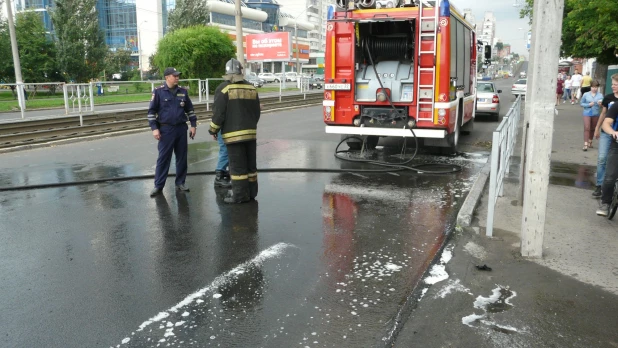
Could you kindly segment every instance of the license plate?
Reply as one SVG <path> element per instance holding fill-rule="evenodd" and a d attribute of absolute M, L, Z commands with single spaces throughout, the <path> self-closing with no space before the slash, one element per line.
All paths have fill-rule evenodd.
<path fill-rule="evenodd" d="M 324 89 L 335 90 L 349 90 L 351 89 L 351 85 L 348 83 L 328 83 L 324 85 Z"/>
<path fill-rule="evenodd" d="M 479 102 L 483 103 L 487 100 L 483 98 L 478 98 L 478 102 Z"/>

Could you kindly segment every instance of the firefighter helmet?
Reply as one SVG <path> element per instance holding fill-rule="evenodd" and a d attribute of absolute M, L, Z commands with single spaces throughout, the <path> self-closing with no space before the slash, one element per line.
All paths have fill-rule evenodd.
<path fill-rule="evenodd" d="M 227 62 L 225 67 L 226 73 L 227 74 L 231 75 L 235 75 L 242 74 L 242 70 L 243 68 L 240 62 L 233 58 Z"/>

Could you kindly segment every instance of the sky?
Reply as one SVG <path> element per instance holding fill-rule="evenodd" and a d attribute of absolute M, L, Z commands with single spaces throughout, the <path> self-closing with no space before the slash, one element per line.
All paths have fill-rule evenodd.
<path fill-rule="evenodd" d="M 481 23 L 484 17 L 485 11 L 492 11 L 496 19 L 496 35 L 503 43 L 512 45 L 511 51 L 523 55 L 528 56 L 528 52 L 526 48 L 527 39 L 526 34 L 530 28 L 527 18 L 523 19 L 519 19 L 519 12 L 524 0 L 450 0 L 461 12 L 466 8 L 471 9 L 477 23 Z M 521 5 L 515 8 L 514 4 Z"/>

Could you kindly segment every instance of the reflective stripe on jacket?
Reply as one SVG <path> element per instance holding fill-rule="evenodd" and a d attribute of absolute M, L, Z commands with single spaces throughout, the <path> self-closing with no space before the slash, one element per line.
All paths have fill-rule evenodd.
<path fill-rule="evenodd" d="M 223 140 L 225 144 L 253 140 L 257 139 L 257 126 L 260 116 L 260 108 L 259 97 L 257 91 L 253 85 L 245 81 L 234 83 L 229 81 L 225 81 L 216 88 L 213 107 L 213 116 L 210 126 L 210 130 L 214 133 L 221 130 Z"/>

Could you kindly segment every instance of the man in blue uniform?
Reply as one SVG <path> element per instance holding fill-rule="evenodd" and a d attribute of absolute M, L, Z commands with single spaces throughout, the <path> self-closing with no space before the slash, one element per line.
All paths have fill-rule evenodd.
<path fill-rule="evenodd" d="M 231 59 L 226 64 L 226 70 L 225 81 L 216 88 L 213 107 L 213 116 L 210 124 L 209 133 L 217 138 L 222 137 L 228 151 L 231 177 L 232 194 L 223 200 L 227 203 L 244 203 L 256 198 L 258 191 L 258 185 L 256 155 L 256 148 L 257 124 L 259 120 L 261 111 L 258 93 L 252 84 L 244 80 L 243 67 L 237 59 Z"/>
<path fill-rule="evenodd" d="M 189 136 L 194 139 L 196 132 L 196 124 L 197 118 L 195 114 L 193 105 L 186 89 L 178 86 L 180 72 L 174 68 L 169 67 L 164 70 L 165 83 L 153 91 L 148 113 L 148 121 L 153 133 L 154 138 L 159 141 L 158 146 L 159 153 L 156 166 L 154 188 L 149 195 L 153 197 L 161 193 L 167 178 L 173 152 L 176 158 L 176 177 L 175 182 L 177 190 L 186 192 L 190 190 L 185 184 L 187 172 L 187 118 L 191 125 Z"/>

